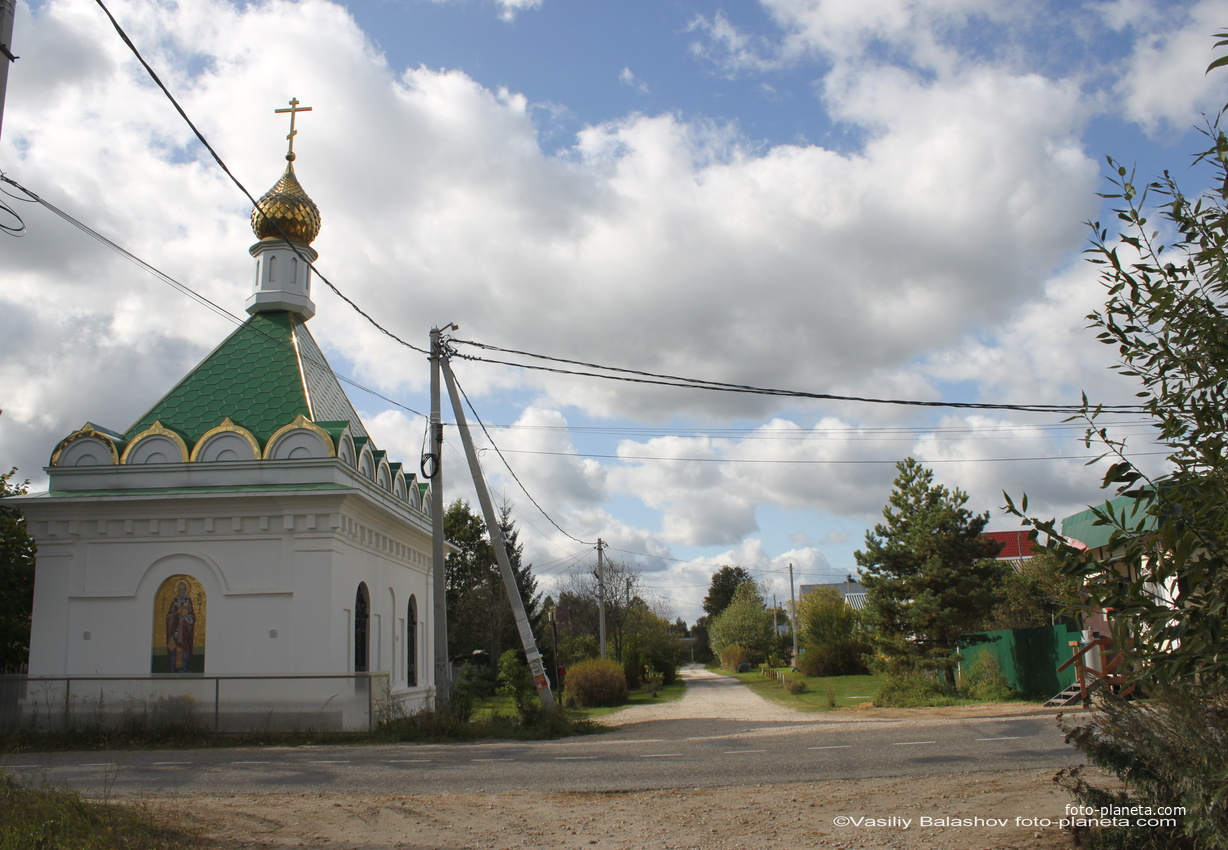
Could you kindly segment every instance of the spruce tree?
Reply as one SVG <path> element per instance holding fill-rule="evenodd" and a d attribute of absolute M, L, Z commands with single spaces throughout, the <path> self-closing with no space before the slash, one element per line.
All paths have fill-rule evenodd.
<path fill-rule="evenodd" d="M 898 473 L 890 499 L 883 511 L 884 520 L 866 535 L 866 548 L 855 553 L 866 589 L 866 619 L 875 633 L 876 646 L 896 671 L 920 668 L 944 669 L 948 684 L 955 686 L 954 666 L 961 643 L 1000 599 L 1000 587 L 1007 567 L 994 560 L 1001 547 L 996 541 L 980 536 L 988 520 L 988 512 L 976 516 L 966 508 L 967 494 L 934 483 L 932 472 L 910 458 L 897 464 Z"/>
<path fill-rule="evenodd" d="M 464 499 L 456 499 L 446 510 L 444 522 L 445 538 L 459 549 L 446 557 L 446 590 L 449 642 L 449 654 L 453 657 L 465 657 L 478 650 L 488 652 L 492 665 L 507 648 L 521 649 L 519 636 L 501 573 L 483 518 Z M 506 502 L 500 505 L 499 525 L 506 547 L 516 584 L 535 636 L 541 636 L 541 598 L 531 564 L 522 563 L 522 546 L 517 538 L 519 534 L 511 515 L 511 504 Z"/>

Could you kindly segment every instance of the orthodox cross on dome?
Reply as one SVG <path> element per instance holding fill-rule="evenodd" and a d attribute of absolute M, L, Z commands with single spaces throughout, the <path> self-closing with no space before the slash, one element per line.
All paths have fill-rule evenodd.
<path fill-rule="evenodd" d="M 295 155 L 293 151 L 294 138 L 297 133 L 295 126 L 297 113 L 301 112 L 312 111 L 312 107 L 300 107 L 297 97 L 290 99 L 288 108 L 280 108 L 274 110 L 276 114 L 290 113 L 290 131 L 286 138 L 289 143 L 286 159 L 291 162 L 295 159 Z"/>

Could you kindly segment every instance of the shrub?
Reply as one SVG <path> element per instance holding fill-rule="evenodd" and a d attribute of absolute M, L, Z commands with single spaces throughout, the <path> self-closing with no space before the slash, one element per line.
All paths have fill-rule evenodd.
<path fill-rule="evenodd" d="M 797 618 L 800 637 L 808 644 L 822 645 L 837 644 L 853 639 L 861 627 L 859 612 L 850 607 L 838 590 L 829 586 L 820 586 L 803 595 L 799 601 Z"/>
<path fill-rule="evenodd" d="M 997 657 L 988 652 L 978 652 L 966 666 L 961 677 L 959 693 L 966 698 L 984 701 L 1004 701 L 1017 698 L 1018 694 L 1011 688 L 1002 671 Z"/>
<path fill-rule="evenodd" d="M 889 675 L 886 683 L 874 698 L 874 705 L 885 707 L 922 707 L 952 705 L 957 704 L 958 698 L 955 692 L 947 684 L 932 673 L 917 670 Z"/>
<path fill-rule="evenodd" d="M 625 704 L 628 698 L 627 682 L 621 665 L 610 659 L 588 659 L 578 663 L 568 670 L 564 692 L 566 703 L 582 707 L 615 706 Z"/>
<path fill-rule="evenodd" d="M 494 695 L 496 691 L 496 684 L 491 669 L 485 664 L 475 664 L 471 662 L 465 662 L 459 669 L 455 683 L 455 690 L 464 690 L 478 700 L 488 698 Z"/>
<path fill-rule="evenodd" d="M 733 672 L 737 672 L 741 665 L 749 663 L 749 655 L 741 646 L 734 644 L 730 644 L 723 648 L 721 655 L 721 668 Z"/>
<path fill-rule="evenodd" d="M 497 693 L 517 701 L 527 693 L 535 690 L 527 665 L 521 660 L 517 651 L 513 649 L 508 649 L 501 654 L 498 662 Z"/>
<path fill-rule="evenodd" d="M 1131 825 L 1077 830 L 1081 846 L 1123 848 L 1136 850 L 1224 850 L 1228 847 L 1228 813 L 1223 802 L 1228 788 L 1228 687 L 1221 684 L 1156 689 L 1146 701 L 1128 701 L 1098 686 L 1093 690 L 1094 706 L 1090 715 L 1078 715 L 1075 725 L 1062 720 L 1067 742 L 1081 750 L 1091 763 L 1119 777 L 1120 785 L 1110 789 L 1093 786 L 1077 769 L 1061 772 L 1054 780 L 1084 805 L 1096 808 L 1115 806 L 1157 811 L 1180 807 L 1185 811 L 1171 826 Z"/>
<path fill-rule="evenodd" d="M 836 643 L 814 644 L 807 644 L 799 659 L 798 666 L 803 675 L 810 677 L 820 677 L 854 675 L 864 675 L 869 672 L 864 659 L 872 651 L 869 644 L 855 639 L 847 639 Z"/>
<path fill-rule="evenodd" d="M 800 679 L 790 679 L 786 678 L 783 682 L 783 688 L 785 692 L 790 695 L 800 695 L 808 692 L 808 688 L 805 682 Z"/>
<path fill-rule="evenodd" d="M 673 684 L 677 678 L 677 666 L 679 662 L 681 650 L 680 645 L 675 639 L 668 644 L 649 648 L 644 655 L 644 662 L 647 667 L 663 676 L 663 685 Z"/>

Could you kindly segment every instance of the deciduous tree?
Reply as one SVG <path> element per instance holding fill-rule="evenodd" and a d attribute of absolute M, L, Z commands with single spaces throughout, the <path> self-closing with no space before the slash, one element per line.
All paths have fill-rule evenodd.
<path fill-rule="evenodd" d="M 16 508 L 0 503 L 0 668 L 16 668 L 28 661 L 33 596 L 36 545 L 27 533 L 25 518 Z M 12 480 L 18 470 L 14 468 L 6 473 L 0 473 L 0 498 L 25 494 L 28 490 L 28 481 L 17 483 Z"/>
<path fill-rule="evenodd" d="M 1210 188 L 1195 197 L 1186 196 L 1169 172 L 1151 183 L 1139 184 L 1131 171 L 1110 158 L 1112 190 L 1103 196 L 1119 202 L 1115 214 L 1125 228 L 1117 234 L 1093 222 L 1089 261 L 1100 266 L 1107 295 L 1105 306 L 1087 318 L 1101 341 L 1115 347 L 1120 362 L 1112 368 L 1140 382 L 1137 397 L 1154 424 L 1158 441 L 1166 447 L 1171 473 L 1148 478 L 1111 427 L 1101 424 L 1102 409 L 1084 400 L 1088 444 L 1102 445 L 1110 462 L 1103 476 L 1102 487 L 1129 499 L 1130 508 L 1121 511 L 1108 504 L 1094 508 L 1099 523 L 1111 529 L 1108 560 L 1065 545 L 1053 521 L 1027 521 L 1047 536 L 1050 548 L 1063 558 L 1065 571 L 1081 579 L 1089 606 L 1115 612 L 1111 621 L 1117 646 L 1130 653 L 1135 674 L 1163 684 L 1192 683 L 1209 676 L 1222 681 L 1228 676 L 1228 498 L 1228 403 L 1228 191 L 1228 140 L 1215 118 L 1204 130 L 1212 146 L 1194 158 L 1210 168 Z M 1162 230 L 1147 221 L 1152 214 L 1165 221 Z M 1026 497 L 1017 512 L 1027 513 Z"/>
<path fill-rule="evenodd" d="M 1103 422 L 1101 409 L 1084 401 L 1088 445 L 1102 445 L 1109 463 L 1101 485 L 1123 499 L 1124 510 L 1108 502 L 1092 510 L 1111 535 L 1105 548 L 1089 552 L 1066 543 L 1054 521 L 1027 517 L 1027 499 L 1007 505 L 1043 535 L 1067 574 L 1080 580 L 1087 607 L 1110 611 L 1115 646 L 1132 662 L 1122 670 L 1142 683 L 1151 699 L 1130 703 L 1106 689 L 1097 692 L 1095 710 L 1067 730 L 1067 738 L 1097 766 L 1115 774 L 1121 782 L 1107 789 L 1075 772 L 1064 776 L 1064 784 L 1083 804 L 1183 812 L 1171 825 L 1102 826 L 1095 845 L 1155 850 L 1228 848 L 1228 767 L 1224 744 L 1228 735 L 1228 437 L 1228 139 L 1219 125 L 1227 106 L 1204 127 L 1211 146 L 1195 156 L 1210 188 L 1188 197 L 1167 170 L 1160 179 L 1140 186 L 1131 170 L 1109 159 L 1115 175 L 1106 197 L 1116 201 L 1117 234 L 1093 222 L 1089 260 L 1101 267 L 1106 306 L 1087 317 L 1101 341 L 1117 349 L 1117 370 L 1139 382 L 1138 396 L 1167 452 L 1169 473 L 1147 477 L 1125 444 Z M 1226 54 L 1212 62 L 1207 72 L 1228 65 Z M 1228 47 L 1228 32 L 1219 32 L 1216 47 Z"/>
<path fill-rule="evenodd" d="M 753 662 L 766 661 L 774 642 L 771 624 L 771 615 L 765 606 L 763 598 L 754 581 L 746 581 L 738 586 L 730 602 L 721 613 L 712 619 L 708 625 L 709 642 L 713 653 L 719 658 L 726 646 L 737 645 L 744 649 Z"/>
<path fill-rule="evenodd" d="M 739 566 L 726 565 L 721 567 L 712 575 L 709 589 L 702 604 L 704 610 L 710 621 L 716 617 L 730 604 L 738 587 L 748 581 L 754 580 L 747 570 Z"/>

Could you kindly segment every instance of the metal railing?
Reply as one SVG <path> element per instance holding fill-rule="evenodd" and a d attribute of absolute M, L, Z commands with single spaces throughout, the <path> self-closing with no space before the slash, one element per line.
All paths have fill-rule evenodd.
<path fill-rule="evenodd" d="M 426 695 L 426 688 L 394 696 L 388 672 L 349 674 L 289 675 L 154 675 L 145 677 L 0 675 L 0 730 L 23 726 L 45 731 L 100 727 L 148 729 L 184 725 L 225 733 L 261 731 L 373 731 L 391 701 Z"/>

